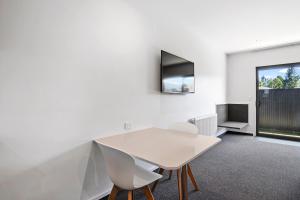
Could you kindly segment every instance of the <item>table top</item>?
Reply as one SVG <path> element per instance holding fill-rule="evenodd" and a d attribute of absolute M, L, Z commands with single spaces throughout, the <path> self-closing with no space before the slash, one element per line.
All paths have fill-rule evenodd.
<path fill-rule="evenodd" d="M 101 144 L 120 150 L 131 155 L 159 166 L 161 168 L 168 170 L 172 170 L 177 169 L 191 161 L 221 141 L 221 139 L 216 137 L 189 133 L 157 128 L 147 128 L 149 129 L 140 130 L 118 135 L 102 138 L 96 139 L 95 142 Z"/>

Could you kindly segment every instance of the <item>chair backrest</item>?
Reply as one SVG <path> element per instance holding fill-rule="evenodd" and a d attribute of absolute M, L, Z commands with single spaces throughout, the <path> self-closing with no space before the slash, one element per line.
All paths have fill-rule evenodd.
<path fill-rule="evenodd" d="M 123 152 L 113 148 L 104 145 L 98 144 L 103 154 L 105 162 L 106 170 L 110 178 L 115 185 L 123 189 L 133 188 L 134 186 L 135 161 L 133 157 Z"/>
<path fill-rule="evenodd" d="M 195 127 L 195 125 L 188 122 L 177 122 L 179 123 L 175 123 L 169 126 L 170 131 L 171 130 L 174 130 L 179 131 L 186 132 L 194 134 L 198 134 L 198 129 L 196 125 Z"/>

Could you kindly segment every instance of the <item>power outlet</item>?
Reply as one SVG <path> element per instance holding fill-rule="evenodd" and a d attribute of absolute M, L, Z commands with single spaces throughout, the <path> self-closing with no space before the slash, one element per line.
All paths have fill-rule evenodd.
<path fill-rule="evenodd" d="M 125 122 L 124 125 L 124 130 L 130 130 L 132 127 L 131 123 L 127 122 Z"/>

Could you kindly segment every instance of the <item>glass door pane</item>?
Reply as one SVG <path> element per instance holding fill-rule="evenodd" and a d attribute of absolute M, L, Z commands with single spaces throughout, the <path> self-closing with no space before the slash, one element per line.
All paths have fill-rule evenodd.
<path fill-rule="evenodd" d="M 257 129 L 258 135 L 283 137 L 289 139 L 300 139 L 300 63 L 295 64 L 290 64 L 273 66 L 261 67 L 257 67 Z"/>

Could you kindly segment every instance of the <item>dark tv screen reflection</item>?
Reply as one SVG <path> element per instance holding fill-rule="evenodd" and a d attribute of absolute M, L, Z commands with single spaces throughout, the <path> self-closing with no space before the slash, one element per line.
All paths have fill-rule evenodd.
<path fill-rule="evenodd" d="M 161 91 L 164 93 L 179 93 L 177 94 L 184 93 L 193 93 L 195 92 L 194 81 L 194 63 L 187 60 L 179 57 L 167 52 L 163 51 L 161 51 Z"/>

